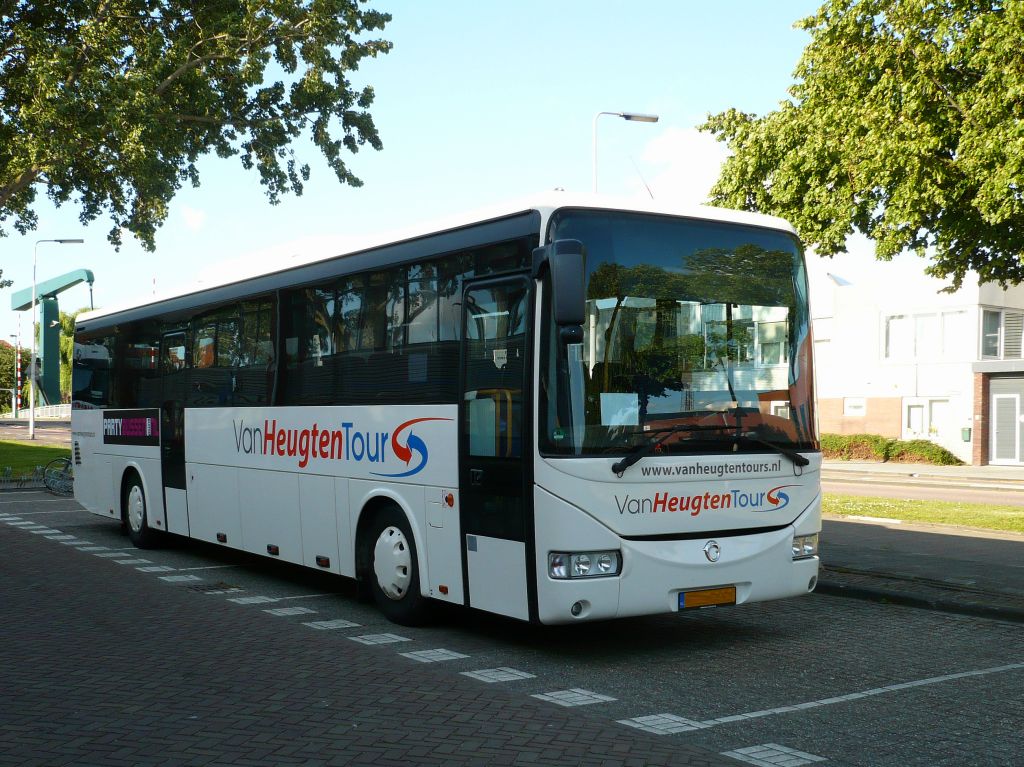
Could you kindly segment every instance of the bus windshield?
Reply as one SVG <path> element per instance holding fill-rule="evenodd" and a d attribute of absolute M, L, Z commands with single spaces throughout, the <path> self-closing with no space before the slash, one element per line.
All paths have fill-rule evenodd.
<path fill-rule="evenodd" d="M 655 441 L 658 453 L 763 452 L 767 449 L 815 449 L 810 336 L 805 268 L 799 242 L 786 232 L 742 225 L 654 215 L 567 209 L 553 215 L 548 240 L 575 239 L 583 242 L 587 258 L 586 311 L 582 344 L 563 345 L 550 318 L 542 347 L 539 448 L 547 454 L 580 455 L 627 453 Z"/>

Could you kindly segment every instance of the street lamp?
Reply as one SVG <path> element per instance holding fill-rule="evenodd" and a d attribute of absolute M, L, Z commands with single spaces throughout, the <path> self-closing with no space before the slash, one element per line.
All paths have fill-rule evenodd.
<path fill-rule="evenodd" d="M 650 123 L 656 123 L 659 119 L 658 115 L 643 114 L 623 112 L 611 112 L 603 111 L 596 114 L 593 121 L 593 138 L 592 145 L 593 157 L 592 188 L 593 192 L 597 193 L 597 128 L 598 118 L 603 115 L 616 116 L 628 121 L 632 121 Z"/>
<path fill-rule="evenodd" d="M 35 439 L 35 401 L 36 379 L 36 332 L 37 294 L 36 271 L 38 247 L 40 243 L 73 244 L 80 244 L 85 243 L 83 239 L 58 238 L 60 239 L 47 239 L 37 240 L 34 247 L 33 262 L 32 303 L 31 302 L 32 318 L 30 372 L 30 402 L 29 439 Z"/>

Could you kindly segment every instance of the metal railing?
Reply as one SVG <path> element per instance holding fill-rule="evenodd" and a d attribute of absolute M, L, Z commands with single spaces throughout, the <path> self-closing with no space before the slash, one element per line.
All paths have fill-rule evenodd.
<path fill-rule="evenodd" d="M 71 416 L 72 407 L 70 403 L 66 404 L 44 406 L 36 408 L 35 417 L 39 419 L 70 420 Z M 21 408 L 17 416 L 18 420 L 28 420 L 29 416 L 29 412 L 28 408 Z M 12 411 L 8 411 L 0 413 L 0 417 L 9 419 L 14 418 Z"/>

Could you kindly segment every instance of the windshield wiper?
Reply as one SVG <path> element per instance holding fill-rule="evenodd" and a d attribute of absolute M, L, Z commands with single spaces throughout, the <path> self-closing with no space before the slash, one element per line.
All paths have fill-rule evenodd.
<path fill-rule="evenodd" d="M 761 446 L 780 454 L 792 461 L 794 465 L 802 468 L 810 463 L 809 459 L 797 452 L 793 450 L 765 440 L 745 434 L 738 434 L 733 438 L 737 444 L 745 444 Z"/>
<path fill-rule="evenodd" d="M 650 437 L 647 441 L 633 448 L 631 452 L 618 461 L 611 465 L 611 469 L 617 476 L 621 477 L 624 471 L 652 452 L 662 441 L 664 437 L 674 433 L 683 432 L 714 431 L 732 431 L 736 426 L 728 425 L 681 425 L 656 430 L 648 433 Z M 743 433 L 739 433 L 731 436 L 734 445 L 744 444 L 760 446 L 782 455 L 792 461 L 795 466 L 802 467 L 809 465 L 810 460 L 795 451 L 777 444 Z"/>
<path fill-rule="evenodd" d="M 644 442 L 634 447 L 631 452 L 612 465 L 611 469 L 616 475 L 621 476 L 625 470 L 647 455 L 661 443 L 663 437 L 680 432 L 717 431 L 735 428 L 727 425 L 691 425 L 680 424 L 663 428 L 644 433 L 649 438 Z"/>

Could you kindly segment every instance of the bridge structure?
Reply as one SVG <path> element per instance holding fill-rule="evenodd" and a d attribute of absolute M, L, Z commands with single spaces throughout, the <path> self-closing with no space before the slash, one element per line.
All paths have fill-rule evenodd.
<path fill-rule="evenodd" d="M 60 404 L 60 359 L 59 346 L 60 332 L 59 309 L 57 295 L 83 282 L 88 283 L 90 290 L 90 306 L 92 306 L 92 287 L 95 278 L 91 270 L 78 269 L 35 285 L 36 302 L 40 307 L 39 353 L 40 364 L 36 366 L 36 380 L 32 383 L 46 405 Z M 33 289 L 29 287 L 13 293 L 11 297 L 11 308 L 15 311 L 29 311 L 33 309 L 32 297 Z"/>

